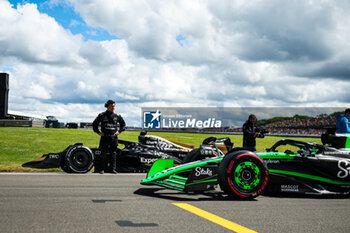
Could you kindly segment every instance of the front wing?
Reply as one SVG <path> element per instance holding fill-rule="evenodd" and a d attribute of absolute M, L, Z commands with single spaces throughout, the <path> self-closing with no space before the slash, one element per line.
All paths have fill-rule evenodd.
<path fill-rule="evenodd" d="M 215 159 L 207 159 L 193 162 L 177 166 L 174 166 L 173 160 L 159 160 L 154 163 L 152 167 L 147 176 L 147 178 L 141 181 L 141 184 L 146 185 L 156 185 L 172 189 L 184 191 L 204 191 L 212 189 L 214 185 L 218 185 L 218 165 L 221 160 L 217 158 Z"/>

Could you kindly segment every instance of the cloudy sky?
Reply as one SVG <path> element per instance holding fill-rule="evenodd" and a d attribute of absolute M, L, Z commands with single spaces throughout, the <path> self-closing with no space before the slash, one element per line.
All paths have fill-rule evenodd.
<path fill-rule="evenodd" d="M 103 103 L 109 98 L 117 101 L 117 111 L 121 113 L 129 126 L 140 126 L 141 107 L 230 107 L 299 106 L 322 107 L 350 107 L 350 0 L 295 0 L 291 1 L 269 0 L 166 0 L 50 0 L 46 1 L 0 0 L 0 72 L 10 73 L 9 112 L 20 112 L 39 116 L 54 115 L 61 121 L 92 121 L 99 112 L 104 111 Z"/>

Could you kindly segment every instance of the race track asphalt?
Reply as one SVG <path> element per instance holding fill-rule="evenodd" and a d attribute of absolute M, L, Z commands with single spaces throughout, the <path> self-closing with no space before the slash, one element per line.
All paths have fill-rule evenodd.
<path fill-rule="evenodd" d="M 102 175 L 96 174 L 73 175 L 60 173 L 0 173 L 0 229 L 1 233 L 10 232 L 121 232 L 161 233 L 168 232 L 174 233 L 199 232 L 233 232 L 223 225 L 225 221 L 244 227 L 245 232 L 253 231 L 260 232 L 350 232 L 350 198 L 273 197 L 261 196 L 252 201 L 237 201 L 229 199 L 217 192 L 206 194 L 194 194 L 190 195 L 175 191 L 163 189 L 156 186 L 144 186 L 139 184 L 140 180 L 144 178 L 146 174 L 119 174 L 115 175 L 107 174 Z M 225 219 L 217 224 L 177 206 L 173 203 L 184 203 L 204 211 L 208 217 L 214 215 Z M 234 232 L 243 232 L 238 226 Z"/>

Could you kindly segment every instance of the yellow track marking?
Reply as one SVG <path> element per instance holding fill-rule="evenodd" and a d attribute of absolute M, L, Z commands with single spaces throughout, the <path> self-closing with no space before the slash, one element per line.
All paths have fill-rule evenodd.
<path fill-rule="evenodd" d="M 240 225 L 215 215 L 203 210 L 189 204 L 185 203 L 172 203 L 172 204 L 188 211 L 199 216 L 204 218 L 208 220 L 238 233 L 257 233 L 257 232 Z"/>

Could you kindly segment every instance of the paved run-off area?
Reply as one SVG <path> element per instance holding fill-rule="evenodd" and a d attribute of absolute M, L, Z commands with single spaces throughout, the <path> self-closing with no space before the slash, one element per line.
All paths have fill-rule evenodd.
<path fill-rule="evenodd" d="M 271 197 L 261 196 L 252 201 L 240 201 L 230 200 L 216 192 L 205 194 L 194 194 L 190 195 L 175 191 L 163 189 L 155 186 L 143 186 L 138 183 L 146 174 L 120 174 L 114 175 L 106 174 L 102 175 L 96 174 L 72 175 L 60 173 L 0 173 L 0 220 L 1 232 L 135 232 L 183 232 L 311 232 L 350 232 L 350 198 L 339 198 Z M 221 222 L 210 221 L 204 217 L 214 220 L 219 218 Z M 234 227 L 229 230 L 228 225 Z M 229 225 L 220 224 L 225 222 Z"/>

